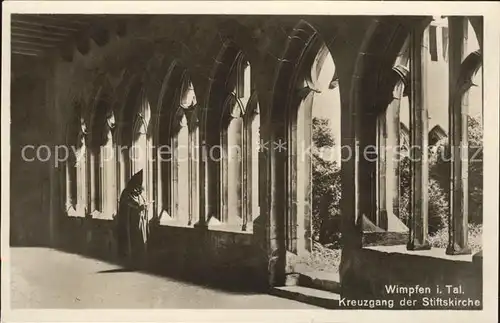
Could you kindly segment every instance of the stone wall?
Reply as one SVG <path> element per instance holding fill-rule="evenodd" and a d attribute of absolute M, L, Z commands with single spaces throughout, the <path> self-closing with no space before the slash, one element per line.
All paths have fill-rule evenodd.
<path fill-rule="evenodd" d="M 35 62 L 28 59 L 22 63 L 28 72 L 16 74 L 11 83 L 11 138 L 10 175 L 11 243 L 26 245 L 48 244 L 49 240 L 50 186 L 50 164 L 36 161 L 36 148 L 46 144 L 50 147 L 53 123 L 50 116 L 47 112 L 48 108 L 47 91 L 47 80 L 44 76 L 43 72 Z M 40 157 L 45 159 L 49 151 L 40 151 Z M 28 145 L 32 145 L 33 149 L 22 150 Z M 23 159 L 23 151 L 25 155 L 26 159 Z M 17 61 L 13 60 L 14 67 Z"/>
<path fill-rule="evenodd" d="M 204 282 L 217 281 L 230 284 L 235 288 L 241 287 L 266 288 L 267 279 L 265 250 L 260 250 L 253 234 L 210 230 L 202 227 L 192 228 L 158 225 L 152 226 L 149 239 L 147 267 L 142 268 L 163 275 L 171 275 L 195 279 Z M 111 221 L 86 218 L 68 217 L 63 219 L 60 224 L 60 231 L 59 248 L 66 251 L 113 262 L 118 262 L 116 253 L 115 224 Z"/>
<path fill-rule="evenodd" d="M 367 299 L 379 300 L 384 299 L 395 299 L 395 306 L 404 309 L 424 309 L 451 308 L 446 306 L 439 306 L 431 307 L 431 303 L 425 304 L 423 297 L 447 299 L 451 298 L 479 300 L 482 304 L 482 259 L 472 260 L 472 255 L 460 256 L 446 256 L 444 250 L 436 248 L 427 251 L 417 252 L 407 252 L 404 245 L 399 246 L 366 248 L 355 250 L 344 250 L 342 257 L 341 272 L 342 296 L 348 299 L 360 300 Z M 390 286 L 409 287 L 430 287 L 431 293 L 424 292 L 417 293 L 409 297 L 408 293 L 391 293 L 385 289 Z M 400 301 L 404 299 L 417 300 L 413 306 L 401 306 Z M 454 290 L 458 293 L 448 293 L 447 285 L 455 287 L 460 287 L 460 291 Z M 459 306 L 455 309 L 480 309 L 481 306 Z M 436 292 L 438 287 L 441 292 Z"/>

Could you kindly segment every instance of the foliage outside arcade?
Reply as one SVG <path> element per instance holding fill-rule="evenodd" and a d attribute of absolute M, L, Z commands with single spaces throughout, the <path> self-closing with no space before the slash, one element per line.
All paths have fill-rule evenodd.
<path fill-rule="evenodd" d="M 337 161 L 327 158 L 323 158 L 322 151 L 335 148 L 335 141 L 328 119 L 313 118 L 312 178 L 313 184 L 313 193 L 312 236 L 314 241 L 313 252 L 308 260 L 309 266 L 317 270 L 338 271 L 338 266 L 340 262 L 340 218 L 341 182 L 340 166 Z M 435 247 L 445 248 L 448 242 L 449 202 L 450 150 L 446 137 L 437 143 L 435 148 L 429 150 L 429 232 L 431 244 Z M 469 116 L 468 126 L 469 133 L 469 244 L 473 252 L 479 251 L 481 247 L 482 227 L 482 190 L 483 176 L 482 153 L 482 128 L 479 120 Z M 403 222 L 408 223 L 409 215 L 410 172 L 410 160 L 408 156 L 403 156 L 400 162 L 400 218 Z"/>

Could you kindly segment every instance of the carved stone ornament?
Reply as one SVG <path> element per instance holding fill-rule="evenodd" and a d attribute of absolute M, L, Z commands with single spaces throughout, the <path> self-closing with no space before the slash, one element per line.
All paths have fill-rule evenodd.
<path fill-rule="evenodd" d="M 236 97 L 233 92 L 231 93 L 226 100 L 226 111 L 228 111 L 228 113 L 229 117 L 234 118 L 240 118 L 244 113 L 241 102 Z"/>
<path fill-rule="evenodd" d="M 180 116 L 179 126 L 182 127 L 182 128 L 187 126 L 188 122 L 185 114 L 183 113 L 181 117 Z"/>
<path fill-rule="evenodd" d="M 194 88 L 191 82 L 190 81 L 186 89 L 184 89 L 184 93 L 182 94 L 180 103 L 180 107 L 184 109 L 189 109 L 195 106 L 197 102 L 196 95 L 194 89 Z"/>
<path fill-rule="evenodd" d="M 114 114 L 113 112 L 107 119 L 107 124 L 110 129 L 114 129 L 116 125 Z"/>
<path fill-rule="evenodd" d="M 81 119 L 81 134 L 84 136 L 88 134 L 88 130 L 85 122 L 82 117 Z"/>

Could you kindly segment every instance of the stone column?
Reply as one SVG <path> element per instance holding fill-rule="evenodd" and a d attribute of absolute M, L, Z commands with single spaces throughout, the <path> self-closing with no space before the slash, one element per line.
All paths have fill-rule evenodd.
<path fill-rule="evenodd" d="M 209 153 L 209 147 L 207 147 L 206 139 L 204 133 L 205 129 L 201 128 L 198 134 L 199 138 L 198 139 L 200 144 L 198 145 L 199 163 L 197 164 L 198 168 L 199 183 L 198 184 L 199 208 L 199 216 L 197 222 L 193 225 L 196 227 L 206 227 L 206 222 L 209 218 L 211 209 L 210 207 L 209 182 L 210 184 Z"/>
<path fill-rule="evenodd" d="M 428 138 L 428 95 L 425 84 L 427 80 L 427 66 L 429 59 L 429 40 L 428 27 L 422 33 L 422 29 L 413 30 L 410 35 L 411 39 L 410 69 L 411 75 L 410 118 L 410 155 L 411 161 L 410 166 L 411 172 L 410 217 L 410 239 L 407 246 L 407 250 L 421 250 L 430 249 L 428 238 Z"/>
<path fill-rule="evenodd" d="M 268 219 L 266 224 L 268 232 L 268 261 L 269 281 L 271 286 L 279 286 L 284 284 L 285 278 L 286 255 L 287 251 L 286 220 L 286 192 L 288 176 L 284 168 L 287 162 L 287 151 L 278 151 L 275 147 L 275 143 L 282 142 L 286 142 L 286 124 L 284 120 L 271 119 L 271 123 L 267 125 L 268 129 L 265 129 L 264 140 L 269 138 L 268 143 L 269 148 L 264 151 L 266 157 L 267 167 L 267 183 L 269 183 L 268 194 L 266 204 L 268 210 L 267 215 Z"/>
<path fill-rule="evenodd" d="M 396 217 L 399 217 L 399 202 L 400 188 L 399 181 L 400 177 L 399 170 L 400 166 L 399 162 L 400 156 L 400 103 L 403 96 L 403 91 L 404 85 L 402 80 L 396 86 L 394 92 L 394 98 L 390 105 L 389 105 L 386 122 L 387 126 L 387 144 L 388 148 L 386 152 L 387 156 L 386 158 L 387 164 L 387 188 L 390 193 L 387 199 L 387 208 L 388 212 L 392 212 Z"/>
<path fill-rule="evenodd" d="M 195 127 L 197 128 L 189 133 L 190 139 L 189 147 L 190 151 L 189 162 L 189 173 L 190 197 L 189 201 L 190 205 L 190 224 L 198 223 L 199 219 L 199 169 L 198 164 L 200 163 L 199 158 L 199 134 L 197 126 Z"/>
<path fill-rule="evenodd" d="M 377 118 L 377 141 L 378 153 L 377 164 L 378 168 L 377 171 L 378 175 L 376 180 L 377 184 L 376 190 L 377 192 L 377 207 L 376 220 L 375 224 L 381 228 L 387 231 L 387 215 L 389 204 L 391 200 L 387 198 L 393 193 L 389 190 L 390 186 L 388 186 L 388 176 L 390 176 L 390 170 L 387 169 L 389 160 L 387 160 L 388 154 L 388 149 L 392 148 L 388 144 L 388 129 L 387 118 L 392 115 L 391 107 L 389 106 L 386 112 L 381 115 Z"/>
<path fill-rule="evenodd" d="M 355 71 L 354 77 L 351 70 L 340 65 L 338 67 L 341 86 L 339 87 L 341 99 L 341 144 L 342 148 L 341 153 L 341 176 L 342 194 L 340 203 L 341 209 L 341 228 L 343 251 L 343 260 L 348 258 L 344 257 L 344 252 L 350 249 L 357 249 L 362 247 L 362 237 L 360 228 L 357 225 L 361 219 L 362 213 L 362 205 L 366 202 L 361 199 L 360 185 L 361 187 L 360 164 L 360 144 L 361 114 L 360 110 L 362 102 L 350 102 L 351 90 L 357 91 L 353 97 L 360 98 L 366 97 L 366 93 L 363 92 L 361 71 Z M 353 80 L 350 86 L 351 77 Z M 349 264 L 345 266 L 349 269 Z M 343 83 L 342 84 L 342 80 L 347 80 Z"/>
<path fill-rule="evenodd" d="M 108 215 L 106 215 L 110 217 L 117 212 L 118 208 L 118 201 L 119 195 L 117 191 L 116 182 L 116 171 L 115 146 L 111 142 L 111 145 L 107 146 L 110 151 L 105 153 L 107 157 L 106 164 L 107 169 L 106 172 L 106 187 L 103 189 L 107 191 L 106 197 L 107 199 L 106 203 Z M 111 135 L 109 139 L 112 142 L 112 139 Z"/>
<path fill-rule="evenodd" d="M 467 124 L 468 112 L 468 89 L 464 89 L 460 76 L 462 61 L 464 57 L 464 50 L 466 46 L 467 31 L 468 23 L 466 18 L 462 17 L 449 17 L 449 30 L 450 32 L 449 43 L 449 135 L 450 151 L 452 155 L 451 165 L 450 198 L 450 213 L 451 218 L 449 230 L 449 243 L 446 252 L 448 254 L 470 254 L 471 252 L 468 246 L 468 128 Z"/>
<path fill-rule="evenodd" d="M 386 196 L 387 226 L 386 230 L 391 231 L 393 230 L 398 231 L 402 230 L 406 231 L 407 229 L 399 219 L 400 209 L 399 211 L 400 188 L 400 133 L 401 129 L 400 122 L 400 110 L 401 100 L 404 96 L 405 82 L 402 78 L 405 78 L 405 69 L 398 65 L 396 73 L 399 74 L 399 80 L 394 87 L 392 94 L 392 100 L 387 109 L 385 118 L 386 132 L 386 147 L 385 156 L 386 166 L 385 170 L 386 174 L 386 188 L 387 192 Z"/>
<path fill-rule="evenodd" d="M 61 178 L 65 179 L 60 183 L 64 185 L 66 193 L 66 198 L 64 202 L 64 207 L 65 207 L 64 211 L 68 211 L 71 206 L 72 206 L 71 191 L 71 179 L 72 181 L 71 174 L 71 167 L 74 167 L 74 165 L 71 161 L 71 159 L 68 159 L 65 164 L 65 173 L 63 177 Z"/>
<path fill-rule="evenodd" d="M 100 167 L 99 154 L 97 153 L 97 149 L 91 149 L 90 152 L 90 181 L 89 186 L 90 190 L 90 207 L 89 212 L 94 212 L 98 208 L 97 201 L 97 195 L 98 193 L 96 189 L 97 188 L 97 184 L 99 180 L 98 173 L 97 169 Z"/>
<path fill-rule="evenodd" d="M 312 251 L 312 164 L 311 160 L 312 156 L 311 152 L 312 138 L 312 111 L 313 107 L 314 93 L 309 92 L 298 106 L 296 135 L 294 137 L 295 143 L 290 143 L 295 145 L 296 170 L 296 208 L 295 223 L 291 224 L 296 226 L 297 230 L 295 238 L 297 239 L 297 255 L 307 254 Z"/>
<path fill-rule="evenodd" d="M 199 145 L 200 163 L 198 164 L 199 170 L 199 217 L 198 222 L 194 224 L 195 227 L 206 228 L 212 216 L 222 215 L 220 211 L 219 191 L 220 185 L 220 174 L 219 163 L 215 161 L 220 159 L 220 144 L 219 140 L 220 136 L 220 130 L 218 125 L 214 119 L 216 109 L 209 107 L 209 102 L 198 102 L 202 106 L 208 111 L 200 112 L 205 114 L 200 124 L 199 135 Z"/>
<path fill-rule="evenodd" d="M 286 156 L 286 173 L 285 177 L 286 189 L 285 193 L 287 204 L 287 209 L 284 213 L 285 217 L 285 228 L 286 246 L 287 252 L 296 253 L 297 251 L 297 223 L 297 216 L 300 211 L 301 204 L 298 196 L 301 192 L 297 192 L 298 184 L 298 180 L 303 174 L 302 170 L 298 164 L 299 159 L 297 155 L 298 148 L 297 145 L 299 138 L 297 137 L 299 116 L 298 115 L 298 111 L 300 104 L 298 98 L 293 98 L 296 100 L 292 102 L 291 108 L 288 112 L 287 137 L 282 141 L 286 143 L 287 147 L 282 153 L 279 147 L 272 147 Z M 273 145 L 279 144 L 282 142 L 276 141 Z"/>

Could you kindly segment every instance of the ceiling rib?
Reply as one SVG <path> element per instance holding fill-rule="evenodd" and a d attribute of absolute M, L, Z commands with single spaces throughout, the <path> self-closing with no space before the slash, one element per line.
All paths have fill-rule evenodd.
<path fill-rule="evenodd" d="M 62 32 L 58 30 L 44 30 L 38 27 L 33 27 L 25 25 L 19 24 L 13 20 L 11 28 L 11 31 L 29 32 L 30 34 L 47 35 L 66 37 L 68 36 L 68 32 Z"/>
<path fill-rule="evenodd" d="M 44 48 L 52 48 L 56 45 L 52 44 L 41 43 L 30 41 L 18 39 L 16 38 L 17 39 L 12 39 L 11 42 L 13 44 L 21 44 L 31 46 L 38 46 Z"/>
<path fill-rule="evenodd" d="M 11 35 L 17 39 L 23 39 L 27 38 L 28 39 L 44 41 L 51 42 L 59 42 L 63 41 L 66 37 L 49 36 L 43 35 L 36 35 L 28 33 L 15 31 L 11 31 Z"/>
<path fill-rule="evenodd" d="M 30 47 L 22 46 L 17 46 L 16 48 L 12 49 L 12 52 L 20 52 L 24 53 L 28 52 L 32 54 L 34 54 L 38 56 L 42 54 L 43 54 L 43 52 L 42 50 Z"/>
<path fill-rule="evenodd" d="M 33 56 L 60 55 L 60 52 L 77 50 L 84 54 L 88 51 L 91 37 L 97 45 L 103 46 L 107 43 L 109 30 L 104 27 L 111 24 L 117 19 L 116 16 L 103 15 L 59 14 L 13 14 L 11 17 L 11 54 Z"/>
<path fill-rule="evenodd" d="M 15 18 L 20 18 L 24 21 L 28 21 L 37 23 L 41 23 L 49 25 L 53 25 L 73 28 L 77 29 L 83 26 L 87 25 L 87 23 L 84 23 L 78 20 L 76 16 L 75 17 L 64 15 L 19 15 Z"/>
<path fill-rule="evenodd" d="M 35 52 L 29 51 L 30 50 L 15 49 L 17 50 L 12 50 L 12 52 L 13 54 L 29 56 L 39 56 L 39 54 Z"/>
<path fill-rule="evenodd" d="M 87 22 L 83 22 L 80 20 L 75 17 L 77 16 L 65 15 L 34 15 L 29 17 L 31 19 L 45 22 L 48 21 L 52 21 L 58 23 L 77 25 L 81 25 L 80 26 L 89 24 Z"/>
<path fill-rule="evenodd" d="M 63 30 L 71 32 L 75 32 L 79 30 L 78 29 L 73 27 L 64 26 L 56 24 L 51 24 L 39 22 L 23 19 L 16 18 L 15 21 L 13 18 L 13 22 L 16 22 L 22 24 L 31 26 L 40 27 L 43 29 L 54 29 Z"/>

